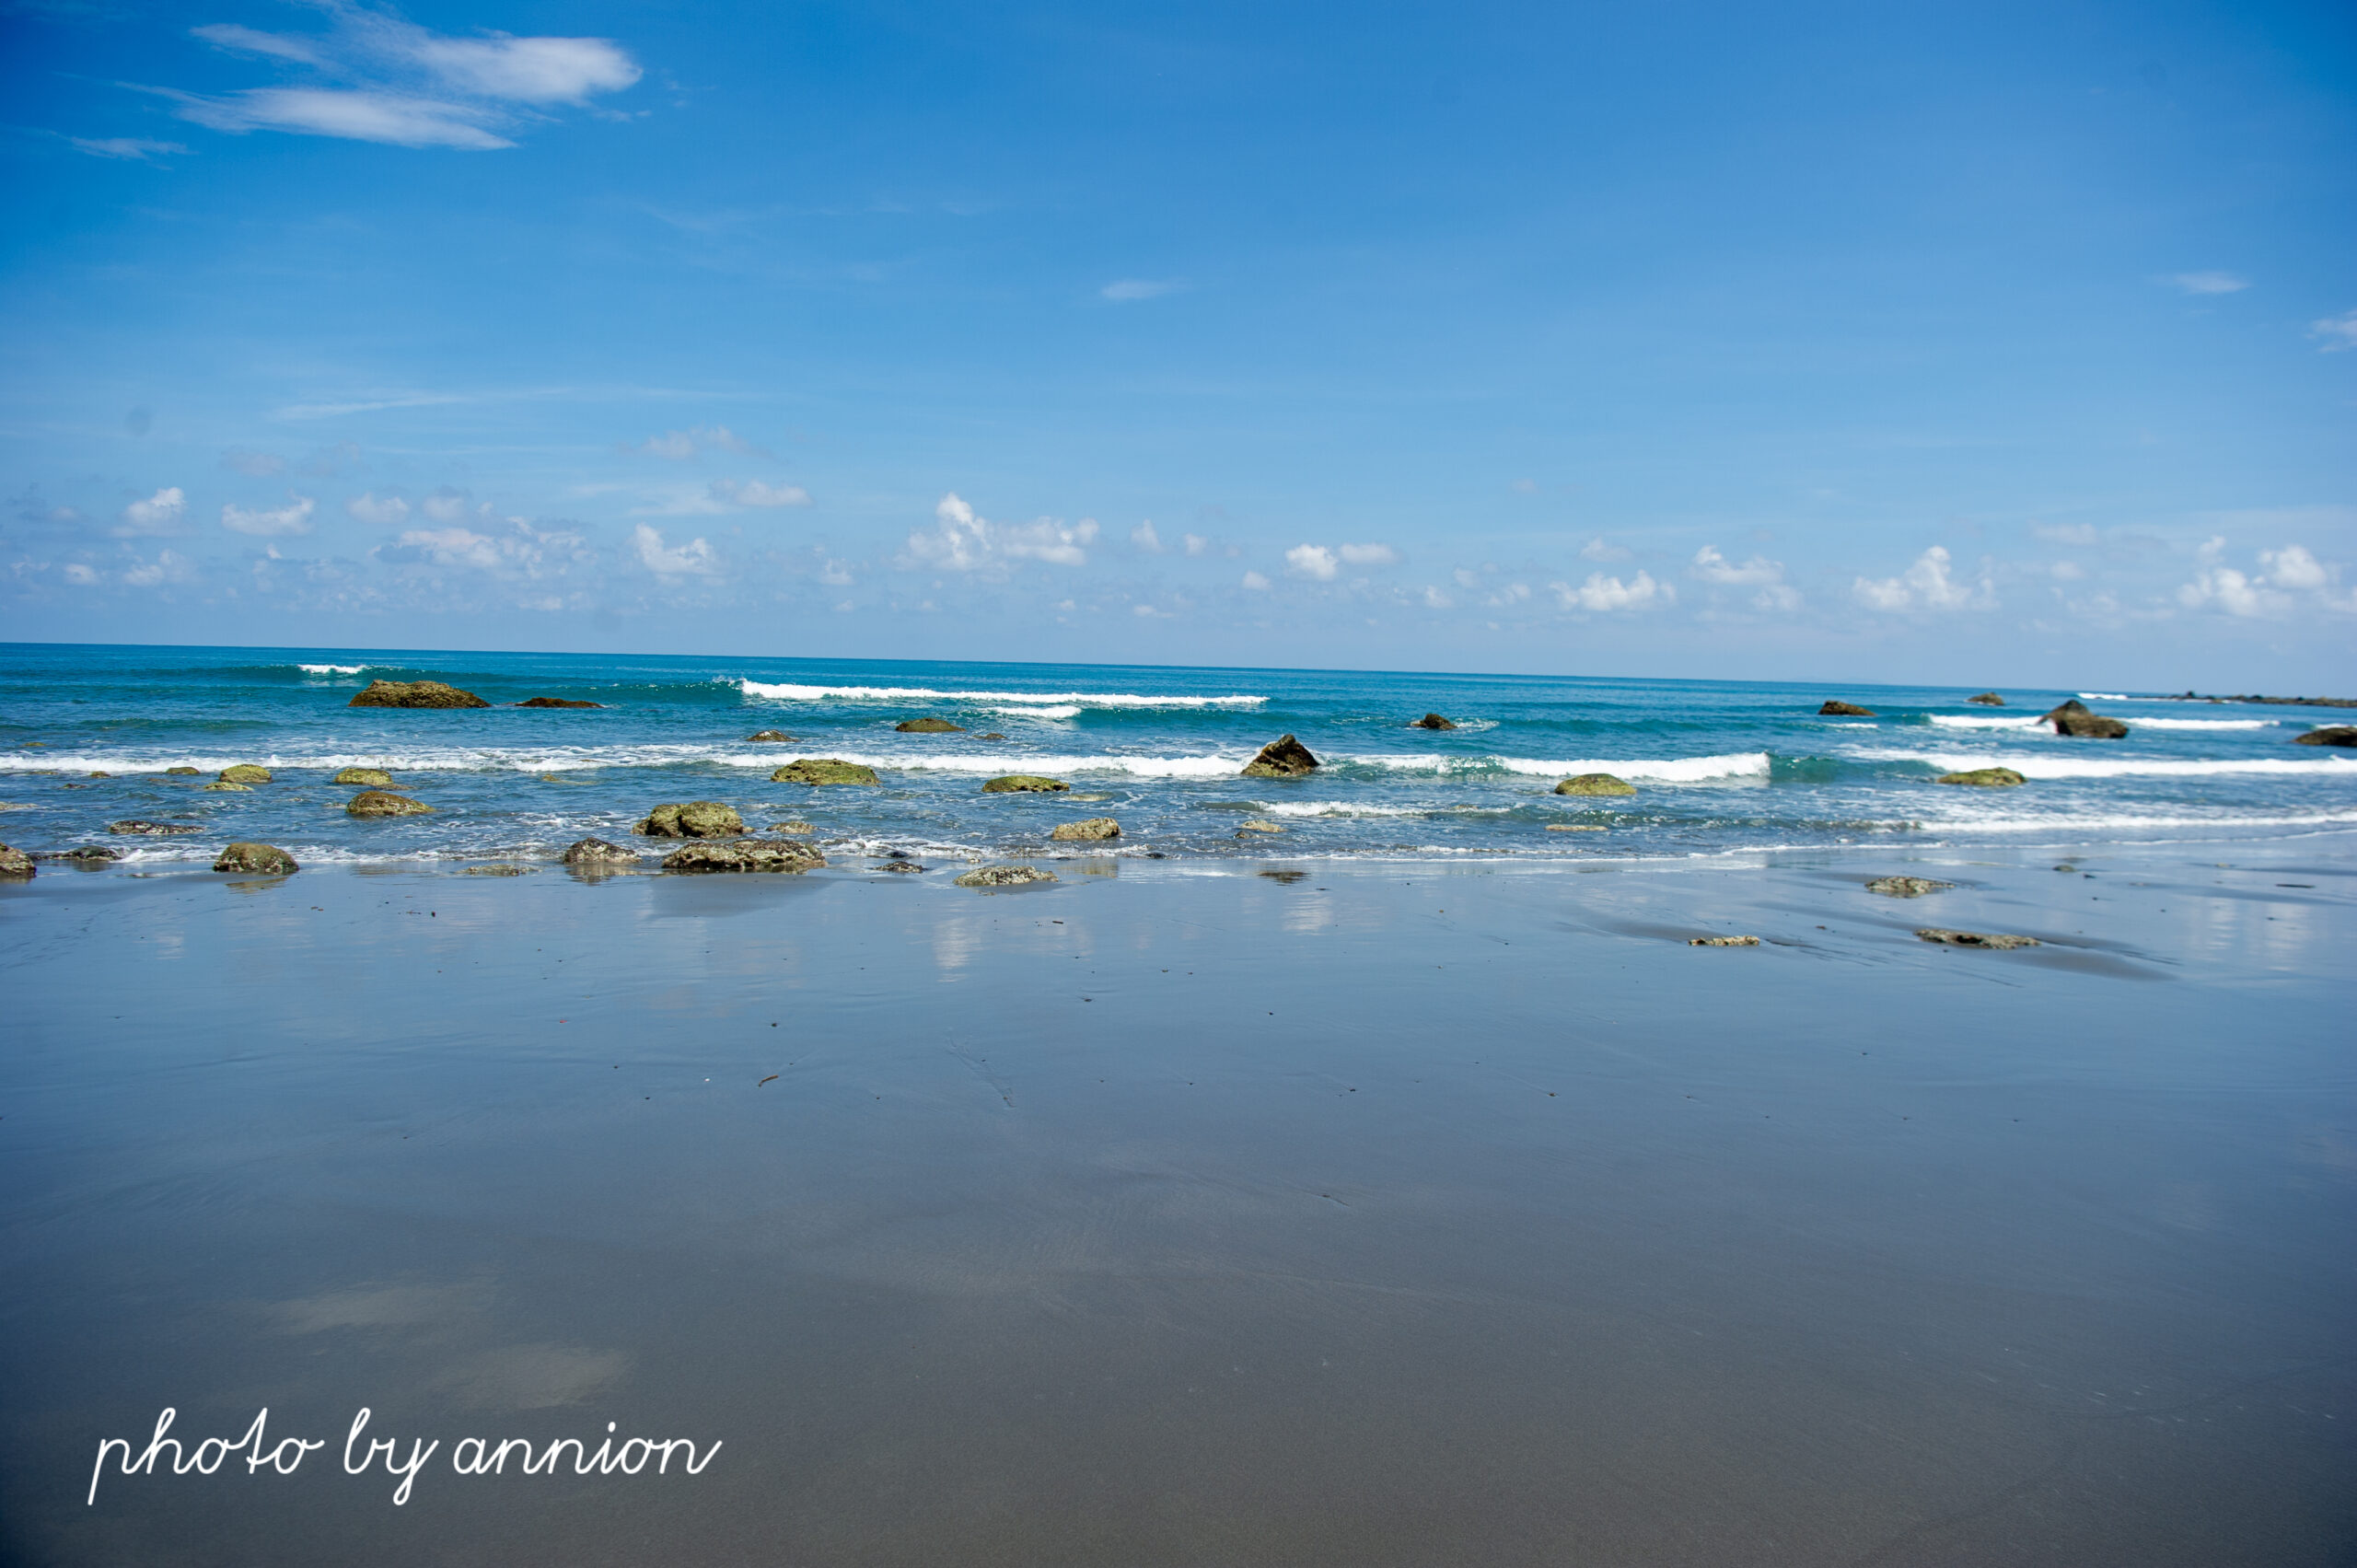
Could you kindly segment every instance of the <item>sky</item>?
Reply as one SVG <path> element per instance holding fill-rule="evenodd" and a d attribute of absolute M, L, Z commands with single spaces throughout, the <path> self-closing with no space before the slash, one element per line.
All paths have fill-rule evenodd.
<path fill-rule="evenodd" d="M 1352 4 L 622 4 L 1 3 L 0 639 L 1395 668 L 2357 693 L 2357 8 L 2336 3 Z"/>

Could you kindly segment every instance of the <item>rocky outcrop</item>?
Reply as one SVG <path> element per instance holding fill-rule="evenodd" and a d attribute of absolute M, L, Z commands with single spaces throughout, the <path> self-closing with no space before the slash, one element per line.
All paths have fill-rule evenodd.
<path fill-rule="evenodd" d="M 216 872 L 270 876 L 292 875 L 300 868 L 291 854 L 280 848 L 257 842 L 238 842 L 228 844 L 212 867 Z"/>
<path fill-rule="evenodd" d="M 942 718 L 928 715 L 900 722 L 894 726 L 897 732 L 903 733 L 928 734 L 953 733 L 965 733 L 964 728 Z"/>
<path fill-rule="evenodd" d="M 190 765 L 177 765 L 165 769 L 166 776 L 201 776 L 201 770 Z"/>
<path fill-rule="evenodd" d="M 789 819 L 772 823 L 771 828 L 772 831 L 798 836 L 808 836 L 814 830 L 809 822 L 799 819 Z"/>
<path fill-rule="evenodd" d="M 1864 886 L 1868 892 L 1900 898 L 1914 898 L 1954 888 L 1955 884 L 1949 882 L 1905 876 L 1891 876 L 1867 881 Z"/>
<path fill-rule="evenodd" d="M 987 779 L 982 787 L 984 793 L 1044 793 L 1067 791 L 1070 786 L 1063 781 L 1039 775 L 1009 774 Z"/>
<path fill-rule="evenodd" d="M 110 823 L 108 827 L 109 833 L 135 836 L 167 836 L 193 834 L 202 830 L 198 824 L 132 819 Z"/>
<path fill-rule="evenodd" d="M 746 738 L 747 743 L 782 743 L 794 741 L 795 738 L 784 732 L 772 729 L 769 729 L 757 732 Z"/>
<path fill-rule="evenodd" d="M 2357 726 L 2327 726 L 2311 730 L 2293 738 L 2295 744 L 2345 748 L 2357 747 Z"/>
<path fill-rule="evenodd" d="M 1239 776 L 1274 778 L 1304 777 L 1319 766 L 1318 759 L 1289 732 L 1266 746 L 1242 769 Z"/>
<path fill-rule="evenodd" d="M 1755 935 L 1697 937 L 1689 939 L 1689 946 L 1726 947 L 1758 947 L 1761 940 Z"/>
<path fill-rule="evenodd" d="M 2200 695 L 2189 691 L 2185 693 L 2165 697 L 2158 700 L 2194 701 L 2211 703 L 2234 703 L 2272 705 L 2294 705 L 2357 708 L 2357 698 L 2267 696 L 2255 694 L 2237 694 L 2230 696 Z"/>
<path fill-rule="evenodd" d="M 350 700 L 349 707 L 369 707 L 430 709 L 486 708 L 493 705 L 477 695 L 435 680 L 401 682 L 377 679 Z"/>
<path fill-rule="evenodd" d="M 330 782 L 337 785 L 378 788 L 389 787 L 394 782 L 389 772 L 374 768 L 355 766 L 346 768 L 337 772 Z"/>
<path fill-rule="evenodd" d="M 36 867 L 30 856 L 24 852 L 0 843 L 0 878 L 31 878 L 36 873 Z"/>
<path fill-rule="evenodd" d="M 636 852 L 595 837 L 588 837 L 570 844 L 561 857 L 562 863 L 569 866 L 585 867 L 614 867 L 636 865 L 640 858 Z"/>
<path fill-rule="evenodd" d="M 708 839 L 735 838 L 745 834 L 745 827 L 736 808 L 713 800 L 659 805 L 633 830 L 644 836 L 672 838 Z"/>
<path fill-rule="evenodd" d="M 2001 707 L 2006 705 L 2005 701 L 2001 695 L 1992 691 L 1987 691 L 1968 697 L 1967 703 L 1981 705 Z"/>
<path fill-rule="evenodd" d="M 529 874 L 529 867 L 509 863 L 488 863 L 464 867 L 460 874 L 469 876 L 490 877 L 517 877 Z"/>
<path fill-rule="evenodd" d="M 375 789 L 364 791 L 353 797 L 345 808 L 348 815 L 356 818 L 388 818 L 431 814 L 435 809 L 426 804 L 395 793 Z"/>
<path fill-rule="evenodd" d="M 909 874 L 920 874 L 925 871 L 926 867 L 912 860 L 896 860 L 884 863 L 875 868 L 888 873 Z"/>
<path fill-rule="evenodd" d="M 90 844 L 64 851 L 37 854 L 32 857 L 37 860 L 52 860 L 69 864 L 79 869 L 99 869 L 120 858 L 120 851 Z"/>
<path fill-rule="evenodd" d="M 273 782 L 273 773 L 267 769 L 254 764 L 236 764 L 223 770 L 217 774 L 217 783 L 250 785 Z"/>
<path fill-rule="evenodd" d="M 519 708 L 548 709 L 601 709 L 604 704 L 590 701 L 556 698 L 541 696 L 523 701 L 511 705 Z M 467 705 L 463 704 L 433 704 L 437 705 Z M 407 705 L 425 705 L 422 704 L 402 704 Z"/>
<path fill-rule="evenodd" d="M 2076 699 L 2071 699 L 2042 715 L 2040 721 L 2051 723 L 2059 736 L 2101 738 L 2119 738 L 2128 736 L 2129 726 L 2119 720 L 2093 713 Z"/>
<path fill-rule="evenodd" d="M 1877 716 L 1875 711 L 1863 706 L 1837 700 L 1827 700 L 1817 712 L 1820 716 Z"/>
<path fill-rule="evenodd" d="M 687 873 L 802 873 L 826 865 L 824 857 L 814 847 L 798 840 L 746 838 L 726 842 L 691 844 L 672 853 L 662 861 L 663 871 Z"/>
<path fill-rule="evenodd" d="M 1057 842 L 1101 842 L 1120 838 L 1121 830 L 1116 819 L 1103 817 L 1060 824 L 1051 830 L 1051 839 Z"/>
<path fill-rule="evenodd" d="M 1436 713 L 1429 712 L 1422 718 L 1412 722 L 1410 726 L 1429 730 L 1451 730 L 1458 727 L 1454 722 Z"/>
<path fill-rule="evenodd" d="M 2003 767 L 1991 767 L 1951 772 L 1942 775 L 1935 781 L 1940 784 L 1980 787 L 2015 787 L 2026 783 L 2025 776 L 2014 770 Z"/>
<path fill-rule="evenodd" d="M 771 782 L 795 783 L 811 786 L 832 785 L 853 785 L 877 786 L 879 781 L 873 768 L 836 759 L 800 759 L 772 772 Z"/>
<path fill-rule="evenodd" d="M 1941 928 L 1922 928 L 1914 934 L 1922 941 L 1964 947 L 1996 949 L 2011 949 L 2031 947 L 2042 945 L 2037 938 L 2018 935 L 1981 933 Z"/>
<path fill-rule="evenodd" d="M 1053 874 L 1027 865 L 980 866 L 955 878 L 955 885 L 969 888 L 992 888 L 1016 886 L 1059 880 Z"/>
<path fill-rule="evenodd" d="M 1638 793 L 1634 786 L 1610 773 L 1593 772 L 1564 779 L 1555 786 L 1553 793 L 1563 796 L 1630 796 Z"/>

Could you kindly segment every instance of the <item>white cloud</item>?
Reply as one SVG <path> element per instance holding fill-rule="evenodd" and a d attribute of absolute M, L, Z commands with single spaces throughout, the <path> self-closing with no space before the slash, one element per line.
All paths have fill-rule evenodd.
<path fill-rule="evenodd" d="M 811 496 L 800 486 L 789 484 L 773 484 L 756 480 L 742 482 L 716 482 L 712 488 L 712 494 L 743 507 L 774 508 L 811 505 Z"/>
<path fill-rule="evenodd" d="M 2239 292 L 2250 286 L 2248 280 L 2223 271 L 2198 271 L 2173 274 L 2166 281 L 2185 294 L 2196 296 L 2215 296 Z"/>
<path fill-rule="evenodd" d="M 97 586 L 101 580 L 99 573 L 87 563 L 72 563 L 63 566 L 63 575 L 66 582 L 75 586 Z"/>
<path fill-rule="evenodd" d="M 296 36 L 267 33 L 236 24 L 209 24 L 190 29 L 191 34 L 227 52 L 283 59 L 299 64 L 319 64 L 326 63 L 320 50 L 311 41 Z"/>
<path fill-rule="evenodd" d="M 1656 581 L 1641 569 L 1626 585 L 1617 576 L 1608 577 L 1600 573 L 1593 574 L 1576 588 L 1563 583 L 1550 585 L 1564 609 L 1600 613 L 1621 610 L 1639 610 L 1675 601 L 1675 587 Z"/>
<path fill-rule="evenodd" d="M 1265 591 L 1271 586 L 1269 578 L 1255 570 L 1248 570 L 1243 575 L 1241 585 L 1245 589 L 1252 591 Z"/>
<path fill-rule="evenodd" d="M 68 141 L 75 149 L 86 155 L 109 159 L 156 163 L 167 156 L 190 154 L 192 149 L 179 143 L 131 137 L 97 138 L 68 137 Z"/>
<path fill-rule="evenodd" d="M 2270 580 L 2281 587 L 2293 590 L 2322 589 L 2328 586 L 2329 578 L 2326 570 L 2305 547 L 2294 544 L 2275 552 L 2260 552 L 2260 561 L 2267 569 Z"/>
<path fill-rule="evenodd" d="M 410 512 L 409 503 L 398 496 L 377 497 L 372 492 L 347 500 L 344 505 L 347 514 L 356 520 L 367 525 L 380 527 L 395 527 L 406 520 Z"/>
<path fill-rule="evenodd" d="M 396 546 L 436 565 L 490 570 L 499 567 L 504 560 L 496 540 L 465 528 L 455 527 L 446 528 L 404 531 L 399 538 Z"/>
<path fill-rule="evenodd" d="M 1191 556 L 1201 556 L 1206 552 L 1210 541 L 1203 536 L 1190 532 L 1181 536 L 1186 555 Z"/>
<path fill-rule="evenodd" d="M 1509 608 L 1529 600 L 1533 594 L 1527 584 L 1516 581 L 1503 585 L 1488 598 L 1486 603 L 1494 608 Z M 1556 586 L 1558 593 L 1567 593 L 1571 591 L 1562 585 Z"/>
<path fill-rule="evenodd" d="M 2311 332 L 2325 340 L 2324 352 L 2337 352 L 2357 348 L 2357 308 L 2337 317 L 2322 319 L 2311 323 Z"/>
<path fill-rule="evenodd" d="M 1147 553 L 1161 553 L 1164 548 L 1153 523 L 1149 520 L 1144 520 L 1131 530 L 1129 537 L 1133 547 Z"/>
<path fill-rule="evenodd" d="M 1390 545 L 1380 543 L 1343 543 L 1339 551 L 1342 562 L 1347 564 L 1362 566 L 1394 565 L 1400 559 L 1399 553 Z"/>
<path fill-rule="evenodd" d="M 1132 606 L 1132 612 L 1136 617 L 1167 619 L 1174 618 L 1173 612 L 1164 610 L 1146 603 L 1140 603 Z"/>
<path fill-rule="evenodd" d="M 2050 575 L 2058 581 L 2072 582 L 2083 580 L 2086 574 L 2076 563 L 2068 560 L 2055 562 L 2049 568 Z"/>
<path fill-rule="evenodd" d="M 714 450 L 761 458 L 771 458 L 770 452 L 740 436 L 725 425 L 669 431 L 655 436 L 629 450 L 670 460 L 680 461 L 690 459 L 707 450 Z"/>
<path fill-rule="evenodd" d="M 593 94 L 622 90 L 637 83 L 644 72 L 630 56 L 609 41 L 592 38 L 517 37 L 497 33 L 482 39 L 451 39 L 409 29 L 411 56 L 453 87 L 482 97 L 536 104 L 582 104 Z"/>
<path fill-rule="evenodd" d="M 1331 581 L 1338 574 L 1340 563 L 1334 552 L 1323 546 L 1304 543 L 1286 551 L 1284 557 L 1289 570 L 1296 575 L 1320 581 Z"/>
<path fill-rule="evenodd" d="M 1627 560 L 1633 554 L 1629 549 L 1609 542 L 1600 536 L 1596 536 L 1585 544 L 1580 552 L 1583 558 L 1590 561 L 1613 562 Z"/>
<path fill-rule="evenodd" d="M 261 88 L 215 99 L 154 88 L 180 104 L 179 118 L 235 135 L 262 129 L 414 147 L 445 147 L 466 150 L 496 150 L 517 145 L 484 125 L 494 116 L 477 107 L 377 91 L 351 91 L 308 88 Z"/>
<path fill-rule="evenodd" d="M 1158 280 L 1132 278 L 1118 280 L 1108 284 L 1099 290 L 1100 296 L 1109 301 L 1123 303 L 1151 299 L 1183 290 L 1189 285 L 1184 279 L 1169 279 Z"/>
<path fill-rule="evenodd" d="M 186 582 L 192 579 L 193 572 L 188 560 L 168 550 L 161 551 L 155 562 L 140 563 L 125 570 L 122 580 L 129 586 L 146 587 Z"/>
<path fill-rule="evenodd" d="M 286 466 L 285 459 L 278 456 L 245 448 L 232 448 L 224 452 L 221 460 L 223 466 L 256 477 L 268 477 L 283 471 Z"/>
<path fill-rule="evenodd" d="M 463 526 L 404 530 L 392 543 L 369 552 L 377 559 L 393 565 L 422 565 L 487 572 L 505 576 L 540 577 L 553 573 L 561 575 L 571 564 L 589 560 L 582 534 L 563 528 L 538 528 L 522 517 L 508 517 L 504 529 L 489 533 Z M 477 521 L 487 528 L 488 507 L 482 507 Z"/>
<path fill-rule="evenodd" d="M 912 530 L 899 563 L 905 569 L 928 568 L 963 572 L 1003 570 L 1006 561 L 1029 559 L 1074 567 L 1086 562 L 1086 547 L 1096 540 L 1099 525 L 1088 517 L 1068 527 L 1057 519 L 1043 517 L 1028 524 L 996 524 L 976 515 L 971 506 L 954 493 L 947 493 L 936 505 L 935 530 Z"/>
<path fill-rule="evenodd" d="M 678 547 L 668 547 L 661 532 L 648 524 L 636 525 L 633 537 L 633 546 L 642 563 L 656 575 L 667 578 L 689 575 L 715 575 L 722 567 L 716 554 L 702 536 Z"/>
<path fill-rule="evenodd" d="M 1878 580 L 1859 576 L 1853 581 L 1852 595 L 1867 608 L 1889 614 L 1918 609 L 1939 610 L 1993 608 L 1995 602 L 1986 575 L 1978 585 L 1957 583 L 1951 573 L 1952 558 L 1946 548 L 1935 545 L 1926 550 L 1912 565 L 1898 576 Z"/>
<path fill-rule="evenodd" d="M 1453 570 L 1452 576 L 1460 587 L 1470 589 L 1477 586 L 1479 579 L 1478 575 L 1470 569 L 1460 567 Z"/>
<path fill-rule="evenodd" d="M 427 517 L 438 522 L 454 523 L 467 516 L 470 496 L 465 492 L 446 486 L 437 489 L 421 502 L 421 508 Z"/>
<path fill-rule="evenodd" d="M 848 563 L 838 560 L 829 559 L 819 574 L 819 581 L 826 586 L 842 587 L 852 586 L 855 580 Z"/>
<path fill-rule="evenodd" d="M 2337 580 L 2337 569 L 2318 561 L 2305 547 L 2295 544 L 2258 553 L 2263 574 L 2253 575 L 2223 564 L 2225 540 L 2215 535 L 2200 547 L 2196 577 L 2177 589 L 2177 601 L 2189 610 L 2215 609 L 2240 618 L 2279 617 L 2299 608 L 2302 594 L 2313 596 L 2312 602 L 2339 612 L 2357 611 L 2357 594 L 2337 598 L 2331 591 Z"/>
<path fill-rule="evenodd" d="M 160 489 L 145 499 L 134 501 L 123 508 L 116 533 L 123 536 L 172 533 L 178 530 L 185 511 L 185 495 L 181 489 L 176 486 Z"/>
<path fill-rule="evenodd" d="M 1788 585 L 1778 583 L 1764 587 L 1751 600 L 1754 607 L 1766 611 L 1791 612 L 1801 609 L 1804 602 L 1802 595 Z"/>
<path fill-rule="evenodd" d="M 309 533 L 315 503 L 311 498 L 290 494 L 289 504 L 283 507 L 268 510 L 245 508 L 233 504 L 226 504 L 221 510 L 221 525 L 230 531 L 259 537 L 280 537 Z"/>
<path fill-rule="evenodd" d="M 1723 586 L 1750 586 L 1781 583 L 1784 570 L 1782 564 L 1756 555 L 1738 565 L 1728 563 L 1716 547 L 1706 545 L 1698 550 L 1689 567 L 1689 574 L 1703 581 Z"/>
<path fill-rule="evenodd" d="M 1422 591 L 1422 598 L 1427 608 L 1438 610 L 1452 609 L 1455 601 L 1445 592 L 1436 587 L 1427 585 Z"/>

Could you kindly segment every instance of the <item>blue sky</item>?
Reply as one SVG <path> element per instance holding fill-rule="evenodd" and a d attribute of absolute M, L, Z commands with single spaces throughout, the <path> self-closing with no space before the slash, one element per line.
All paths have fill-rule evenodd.
<path fill-rule="evenodd" d="M 0 268 L 0 602 L 10 638 L 1047 659 L 2339 690 L 2357 677 L 2357 13 L 2340 4 L 1245 5 L 199 5 L 19 0 L 0 13 L 10 197 Z"/>

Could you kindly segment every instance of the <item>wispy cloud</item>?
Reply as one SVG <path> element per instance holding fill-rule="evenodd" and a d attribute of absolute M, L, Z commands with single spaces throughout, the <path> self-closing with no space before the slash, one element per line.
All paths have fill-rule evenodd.
<path fill-rule="evenodd" d="M 344 505 L 347 515 L 365 524 L 378 527 L 395 527 L 406 520 L 410 513 L 409 504 L 401 497 L 389 495 L 380 498 L 371 493 L 346 499 Z"/>
<path fill-rule="evenodd" d="M 1344 543 L 1334 548 L 1305 542 L 1285 552 L 1288 570 L 1297 575 L 1318 581 L 1332 581 L 1344 565 L 1367 567 L 1396 564 L 1400 557 L 1394 548 L 1385 543 Z"/>
<path fill-rule="evenodd" d="M 2190 296 L 2216 296 L 2240 292 L 2251 286 L 2248 279 L 2223 271 L 2197 271 L 2173 274 L 2165 280 L 2167 284 Z"/>
<path fill-rule="evenodd" d="M 812 498 L 803 487 L 791 484 L 772 484 L 759 480 L 743 482 L 718 481 L 712 488 L 714 494 L 740 506 L 758 508 L 798 507 L 812 505 Z"/>
<path fill-rule="evenodd" d="M 624 449 L 673 461 L 686 461 L 711 450 L 766 459 L 772 457 L 770 452 L 740 436 L 725 425 L 668 431 Z"/>
<path fill-rule="evenodd" d="M 185 513 L 186 499 L 183 490 L 175 486 L 159 489 L 145 499 L 133 501 L 122 509 L 115 534 L 124 537 L 177 533 Z"/>
<path fill-rule="evenodd" d="M 1130 540 L 1132 546 L 1144 552 L 1158 554 L 1163 552 L 1164 547 L 1153 522 L 1149 519 L 1144 520 L 1130 531 Z"/>
<path fill-rule="evenodd" d="M 76 150 L 88 156 L 110 159 L 157 163 L 168 156 L 191 154 L 192 149 L 180 143 L 132 137 L 93 138 L 67 137 L 67 141 Z"/>
<path fill-rule="evenodd" d="M 1186 290 L 1190 285 L 1186 279 L 1164 279 L 1125 278 L 1109 283 L 1098 290 L 1100 297 L 1115 303 L 1139 302 Z"/>
<path fill-rule="evenodd" d="M 2340 352 L 2357 348 L 2357 309 L 2352 309 L 2340 316 L 2322 319 L 2311 323 L 2311 332 L 2322 339 L 2324 352 Z"/>
<path fill-rule="evenodd" d="M 250 509 L 232 504 L 224 505 L 221 511 L 221 525 L 230 531 L 258 537 L 284 537 L 309 533 L 315 504 L 311 498 L 290 494 L 288 505 L 273 509 Z"/>

